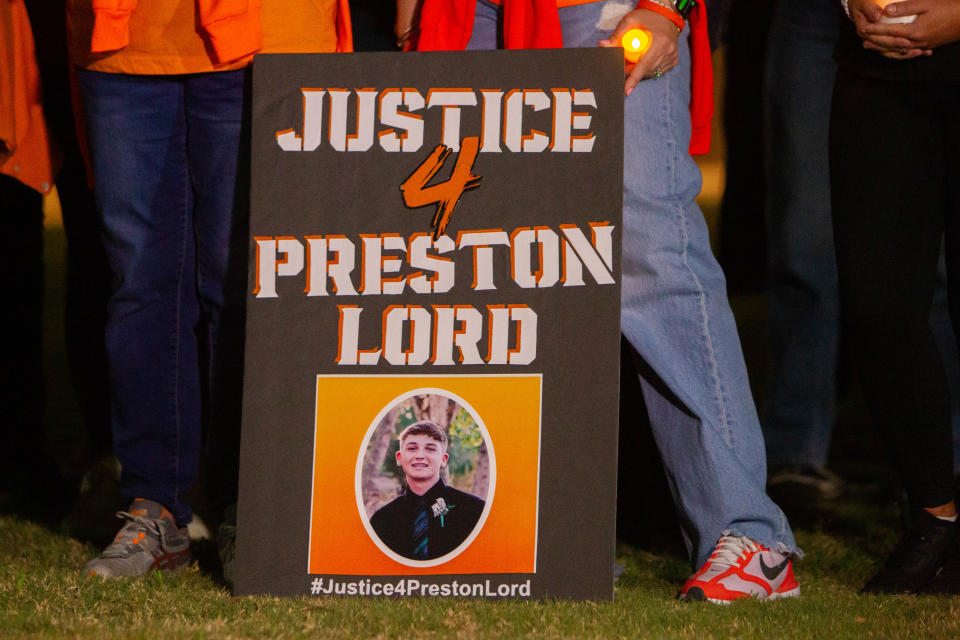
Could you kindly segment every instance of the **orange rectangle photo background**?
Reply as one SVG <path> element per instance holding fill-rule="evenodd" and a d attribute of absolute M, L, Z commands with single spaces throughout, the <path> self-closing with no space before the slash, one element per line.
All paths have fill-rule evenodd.
<path fill-rule="evenodd" d="M 423 575 L 493 573 L 535 573 L 536 557 L 541 416 L 541 375 L 490 375 L 452 376 L 317 376 L 316 426 L 308 572 L 312 574 L 353 575 Z M 419 388 L 443 389 L 463 399 L 483 422 L 489 434 L 495 461 L 495 482 L 491 482 L 489 514 L 475 540 L 456 557 L 433 567 L 411 567 L 390 558 L 375 544 L 365 526 L 357 498 L 358 458 L 366 452 L 366 437 L 376 417 L 399 396 Z"/>

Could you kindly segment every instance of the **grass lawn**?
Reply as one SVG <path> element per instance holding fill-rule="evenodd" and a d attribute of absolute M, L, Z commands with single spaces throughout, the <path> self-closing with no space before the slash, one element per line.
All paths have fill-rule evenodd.
<path fill-rule="evenodd" d="M 198 564 L 176 574 L 154 573 L 142 578 L 107 581 L 82 577 L 79 569 L 98 549 L 12 517 L 0 517 L 0 637 L 153 638 L 157 637 L 224 638 L 380 638 L 384 637 L 681 638 L 960 638 L 960 597 L 947 595 L 864 597 L 856 592 L 896 540 L 896 517 L 892 507 L 871 506 L 874 502 L 852 501 L 836 507 L 817 523 L 796 533 L 808 557 L 795 566 L 803 593 L 801 598 L 766 603 L 742 602 L 725 607 L 704 603 L 681 603 L 672 598 L 688 571 L 684 559 L 670 554 L 658 555 L 621 544 L 616 557 L 626 568 L 617 585 L 613 603 L 546 601 L 533 602 L 407 599 L 354 600 L 332 597 L 281 599 L 269 597 L 234 597 Z"/>
<path fill-rule="evenodd" d="M 808 557 L 794 566 L 802 591 L 801 598 L 765 603 L 747 601 L 724 607 L 703 603 L 680 603 L 673 598 L 689 570 L 685 559 L 668 553 L 655 554 L 624 544 L 618 548 L 617 561 L 626 568 L 617 585 L 614 602 L 502 601 L 403 599 L 362 600 L 327 597 L 284 599 L 264 597 L 234 598 L 201 563 L 175 574 L 155 573 L 144 578 L 109 581 L 84 578 L 79 569 L 100 549 L 12 517 L 0 516 L 0 639 L 17 638 L 361 638 L 735 638 L 960 638 L 960 599 L 955 595 L 893 596 L 863 596 L 856 593 L 896 542 L 898 519 L 887 489 L 856 492 L 812 518 L 793 518 L 798 541 Z M 83 445 L 79 427 L 63 360 L 62 318 L 47 319 L 47 356 L 60 359 L 47 365 L 48 385 L 47 430 L 69 452 Z M 55 227 L 46 234 L 48 268 L 47 309 L 57 310 L 62 301 L 63 232 Z M 762 371 L 762 311 L 741 304 L 736 309 L 751 371 Z M 849 432 L 836 446 L 847 466 L 838 470 L 849 479 L 864 473 L 876 458 L 859 434 Z M 841 408 L 841 423 L 862 422 L 863 407 Z M 871 469 L 873 479 L 890 471 Z"/>

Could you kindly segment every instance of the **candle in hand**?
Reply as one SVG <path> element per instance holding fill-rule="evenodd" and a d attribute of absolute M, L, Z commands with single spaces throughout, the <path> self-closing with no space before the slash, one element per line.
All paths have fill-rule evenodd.
<path fill-rule="evenodd" d="M 914 22 L 917 17 L 916 13 L 912 15 L 910 15 L 895 17 L 890 17 L 885 15 L 881 17 L 880 22 L 890 24 L 906 24 Z M 876 4 L 883 8 L 890 4 L 900 1 L 901 0 L 875 0 Z"/>
<path fill-rule="evenodd" d="M 651 45 L 652 41 L 652 36 L 646 29 L 635 28 L 627 31 L 621 38 L 621 44 L 624 50 L 624 55 L 626 60 L 631 63 L 635 63 L 644 55 Z"/>

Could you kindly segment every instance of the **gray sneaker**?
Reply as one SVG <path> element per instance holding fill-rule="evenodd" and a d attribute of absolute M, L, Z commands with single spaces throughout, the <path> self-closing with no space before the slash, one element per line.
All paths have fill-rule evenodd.
<path fill-rule="evenodd" d="M 176 570 L 190 563 L 190 543 L 186 528 L 178 528 L 171 514 L 161 504 L 145 499 L 135 499 L 127 511 L 117 511 L 117 517 L 127 520 L 112 543 L 96 558 L 87 563 L 83 572 L 88 575 L 97 574 L 106 578 L 143 575 L 153 570 Z"/>

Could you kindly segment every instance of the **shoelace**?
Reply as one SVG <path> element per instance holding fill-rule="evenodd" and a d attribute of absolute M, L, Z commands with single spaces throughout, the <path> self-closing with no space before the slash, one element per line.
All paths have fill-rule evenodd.
<path fill-rule="evenodd" d="M 747 553 L 758 552 L 762 550 L 757 543 L 750 539 L 742 536 L 724 535 L 718 543 L 710 559 L 712 563 L 730 566 L 737 564 L 738 560 L 745 557 Z"/>
<path fill-rule="evenodd" d="M 125 511 L 117 511 L 116 517 L 128 520 L 127 524 L 120 530 L 115 539 L 104 551 L 103 557 L 114 555 L 126 556 L 128 551 L 127 547 L 138 544 L 140 532 L 155 534 L 161 541 L 161 546 L 166 546 L 164 533 L 156 519 L 141 516 L 137 516 Z"/>

